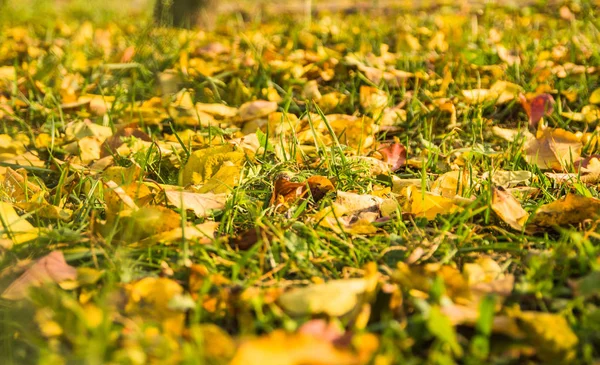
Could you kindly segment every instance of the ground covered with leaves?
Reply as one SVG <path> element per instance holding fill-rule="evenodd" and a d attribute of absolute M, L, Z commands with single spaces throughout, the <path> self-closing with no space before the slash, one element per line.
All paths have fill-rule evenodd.
<path fill-rule="evenodd" d="M 597 363 L 600 359 L 600 253 L 599 216 L 600 148 L 597 125 L 600 114 L 600 24 L 590 3 L 572 1 L 562 5 L 506 7 L 441 6 L 419 11 L 389 9 L 382 14 L 317 14 L 310 20 L 278 15 L 224 16 L 214 32 L 154 28 L 142 17 L 90 22 L 77 17 L 45 17 L 39 21 L 5 20 L 0 33 L 0 347 L 3 363 L 176 364 L 446 364 Z"/>

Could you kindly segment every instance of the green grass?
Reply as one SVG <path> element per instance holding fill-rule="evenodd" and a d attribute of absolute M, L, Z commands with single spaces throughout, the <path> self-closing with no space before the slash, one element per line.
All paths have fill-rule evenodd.
<path fill-rule="evenodd" d="M 556 101 L 553 113 L 545 118 L 549 126 L 575 132 L 596 132 L 596 123 L 573 122 L 560 115 L 564 111 L 580 111 L 599 84 L 598 71 L 560 77 L 540 61 L 599 67 L 599 21 L 593 3 L 569 2 L 576 20 L 560 19 L 558 6 L 541 3 L 517 8 L 491 5 L 468 12 L 448 5 L 414 13 L 389 11 L 375 19 L 369 14 L 318 14 L 309 26 L 289 16 L 266 15 L 245 20 L 232 14 L 222 16 L 214 33 L 151 28 L 148 5 L 123 17 L 112 2 L 97 12 L 77 0 L 59 15 L 50 2 L 40 1 L 29 7 L 12 5 L 0 17 L 0 66 L 13 66 L 18 78 L 0 85 L 0 134 L 29 137 L 21 147 L 0 146 L 0 201 L 15 205 L 19 214 L 41 230 L 36 239 L 0 250 L 0 292 L 22 273 L 19 265 L 58 249 L 78 272 L 77 288 L 49 284 L 32 289 L 28 299 L 16 302 L 0 298 L 0 353 L 5 364 L 58 363 L 121 364 L 156 363 L 227 364 L 241 340 L 283 329 L 292 333 L 312 318 L 326 318 L 324 314 L 293 316 L 275 300 L 286 289 L 327 281 L 368 276 L 368 265 L 375 262 L 381 283 L 369 302 L 371 312 L 366 321 L 354 312 L 334 320 L 356 339 L 343 350 L 361 352 L 360 336 L 373 335 L 378 345 L 361 362 L 376 364 L 461 363 L 516 364 L 562 362 L 590 364 L 600 361 L 600 329 L 599 286 L 593 281 L 600 269 L 597 220 L 532 233 L 515 231 L 502 222 L 491 208 L 493 183 L 481 175 L 499 170 L 532 172 L 529 186 L 538 190 L 519 201 L 529 213 L 570 193 L 599 198 L 598 184 L 556 183 L 524 158 L 520 141 L 508 142 L 492 134 L 492 127 L 516 128 L 528 125 L 528 118 L 517 99 L 497 106 L 495 100 L 473 105 L 466 104 L 462 90 L 488 88 L 498 79 L 520 85 L 526 93 L 548 84 Z M 176 208 L 180 227 L 214 221 L 220 224 L 208 242 L 185 239 L 147 244 L 138 233 L 146 227 L 111 210 L 110 195 L 100 175 L 89 170 L 90 163 L 64 163 L 79 155 L 65 138 L 70 123 L 88 119 L 115 132 L 132 123 L 154 142 L 132 153 L 114 153 L 112 166 L 141 167 L 133 179 L 121 170 L 123 181 L 153 188 L 150 206 L 165 206 L 161 184 L 177 186 L 180 169 L 195 150 L 243 136 L 241 123 L 224 121 L 212 126 L 186 126 L 180 114 L 165 115 L 171 95 L 161 95 L 158 74 L 173 68 L 181 82 L 176 86 L 190 90 L 194 102 L 226 104 L 233 107 L 278 93 L 278 110 L 305 119 L 310 141 L 258 133 L 262 147 L 245 158 L 238 183 L 228 194 L 226 207 L 203 218 Z M 333 191 L 317 202 L 310 199 L 293 202 L 284 213 L 269 205 L 277 177 L 286 172 L 300 183 L 317 174 L 331 179 L 337 191 L 370 194 L 393 186 L 392 177 L 420 180 L 419 188 L 430 186 L 440 175 L 453 170 L 466 171 L 469 178 L 461 197 L 473 199 L 460 211 L 427 219 L 409 214 L 403 205 L 387 219 L 370 223 L 378 230 L 373 236 L 325 228 L 313 217 L 337 199 Z M 372 135 L 380 143 L 396 137 L 407 147 L 409 163 L 394 173 L 373 174 L 369 165 L 355 156 L 377 156 L 374 145 L 361 151 L 345 144 L 355 133 L 335 130 L 330 113 L 374 117 L 360 102 L 360 86 L 373 86 L 387 93 L 389 107 L 402 103 L 407 118 L 394 124 L 395 130 Z M 457 297 L 457 278 L 434 263 L 460 272 L 483 256 L 493 259 L 506 275 L 514 275 L 514 286 L 507 295 L 490 295 L 478 302 L 474 321 L 450 326 L 439 310 Z M 52 219 L 40 209 L 18 206 L 19 200 L 41 199 L 31 190 L 19 198 L 6 182 L 7 167 L 25 169 L 29 181 L 40 188 L 47 203 L 72 211 L 71 219 Z M 183 293 L 172 297 L 168 308 L 149 301 L 133 305 L 131 287 L 146 277 L 164 277 L 181 286 Z M 397 85 L 372 80 L 348 60 L 351 54 L 375 67 L 386 45 L 396 58 L 385 66 L 419 75 Z M 74 92 L 115 97 L 104 116 L 66 107 L 65 79 L 79 86 Z M 579 341 L 569 349 L 562 349 L 564 327 L 535 318 L 533 325 L 514 312 L 550 313 L 564 319 Z M 305 100 L 301 91 L 308 80 L 317 80 L 321 94 L 340 92 L 346 100 L 328 107 Z M 514 318 L 525 338 L 491 327 L 493 316 Z M 497 45 L 520 52 L 520 65 L 509 65 L 498 56 Z M 140 103 L 157 96 L 163 100 L 156 118 L 139 108 Z M 37 167 L 10 160 L 27 151 L 35 151 L 43 162 Z M 231 48 L 215 58 L 196 50 L 215 41 Z M 457 122 L 451 126 L 451 115 L 434 104 L 442 96 L 456 106 Z M 177 316 L 185 328 L 174 331 L 163 321 Z M 245 250 L 235 244 L 251 236 L 257 232 L 258 240 Z M 121 62 L 121 56 L 130 45 L 136 51 L 130 63 Z M 596 146 L 588 145 L 581 156 L 598 154 Z M 407 44 L 407 34 L 422 46 L 418 51 Z M 446 73 L 454 80 L 438 95 Z M 404 264 L 410 266 L 412 282 L 402 276 Z M 195 270 L 203 271 L 200 284 L 192 285 Z M 444 41 L 427 46 L 437 33 L 445 36 Z M 141 137 L 123 138 L 132 149 Z M 489 39 L 495 31 L 503 34 L 498 44 Z M 582 293 L 581 278 L 587 278 L 590 288 Z M 14 110 L 2 118 L 2 106 Z M 52 140 L 40 147 L 39 136 Z M 4 242 L 12 239 L 2 227 Z M 403 201 L 402 192 L 390 197 Z M 563 90 L 576 96 L 567 100 Z M 551 55 L 565 50 L 563 58 Z M 425 291 L 417 281 L 427 281 Z M 169 153 L 162 149 L 171 140 Z"/>

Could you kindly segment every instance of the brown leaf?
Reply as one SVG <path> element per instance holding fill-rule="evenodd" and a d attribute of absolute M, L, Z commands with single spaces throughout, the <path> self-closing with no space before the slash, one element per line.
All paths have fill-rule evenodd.
<path fill-rule="evenodd" d="M 2 294 L 2 298 L 12 300 L 18 300 L 27 297 L 28 290 L 32 287 L 38 287 L 45 283 L 49 282 L 60 283 L 69 280 L 77 280 L 77 270 L 73 267 L 67 264 L 61 251 L 54 251 L 41 258 L 28 269 L 7 288 Z"/>
<path fill-rule="evenodd" d="M 323 176 L 316 175 L 308 178 L 307 183 L 313 199 L 316 202 L 320 200 L 328 193 L 335 190 L 333 183 L 327 178 Z"/>
<path fill-rule="evenodd" d="M 306 182 L 302 183 L 294 182 L 290 182 L 290 177 L 282 173 L 276 180 L 272 196 L 271 195 L 270 205 L 274 205 L 280 207 L 285 207 L 299 199 L 304 198 L 309 190 L 315 202 L 323 198 L 327 193 L 335 190 L 332 182 L 326 177 L 317 175 L 309 177 Z"/>
<path fill-rule="evenodd" d="M 302 183 L 292 182 L 290 181 L 290 177 L 286 175 L 280 175 L 276 180 L 274 185 L 274 189 L 270 201 L 270 205 L 275 205 L 279 206 L 294 202 L 305 194 L 305 188 L 306 184 Z"/>

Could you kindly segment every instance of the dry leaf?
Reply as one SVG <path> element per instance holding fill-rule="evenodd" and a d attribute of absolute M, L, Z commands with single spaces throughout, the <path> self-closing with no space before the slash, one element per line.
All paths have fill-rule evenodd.
<path fill-rule="evenodd" d="M 239 117 L 243 122 L 259 118 L 265 117 L 272 113 L 277 111 L 278 106 L 276 102 L 263 100 L 255 100 L 257 101 L 248 102 L 240 106 L 239 111 Z"/>
<path fill-rule="evenodd" d="M 38 287 L 48 282 L 53 282 L 59 284 L 66 281 L 75 281 L 77 278 L 77 270 L 73 267 L 67 264 L 61 251 L 54 251 L 39 259 L 18 278 L 2 293 L 2 298 L 12 300 L 19 300 L 27 297 L 28 291 L 31 287 Z"/>
<path fill-rule="evenodd" d="M 175 297 L 183 293 L 183 288 L 175 281 L 165 278 L 147 277 L 127 285 L 128 301 L 125 310 L 129 315 L 138 315 L 140 320 L 153 320 L 159 322 L 167 333 L 174 335 L 180 335 L 184 327 L 185 313 L 181 311 L 171 308 L 170 301 Z"/>
<path fill-rule="evenodd" d="M 241 166 L 245 160 L 245 153 L 236 151 L 232 145 L 225 145 L 223 146 L 206 148 L 193 152 L 182 170 L 181 177 L 181 185 L 185 186 L 189 184 L 201 184 L 205 183 L 216 174 L 219 170 L 226 162 L 230 162 L 233 166 Z"/>
<path fill-rule="evenodd" d="M 32 240 L 38 237 L 38 229 L 36 228 L 24 218 L 18 215 L 10 203 L 0 201 L 0 238 L 3 240 L 7 239 L 13 242 L 11 243 L 18 244 Z"/>
<path fill-rule="evenodd" d="M 350 312 L 358 306 L 364 299 L 365 294 L 372 287 L 372 283 L 367 279 L 345 279 L 343 280 L 334 280 L 321 284 L 315 284 L 302 288 L 296 288 L 282 294 L 278 299 L 278 303 L 285 311 L 291 315 L 300 316 L 310 314 L 326 314 L 333 317 L 341 316 Z"/>
<path fill-rule="evenodd" d="M 396 142 L 380 146 L 378 150 L 384 157 L 384 161 L 391 167 L 392 172 L 396 171 L 402 167 L 406 164 L 407 156 L 407 152 L 405 147 L 400 143 Z"/>
<path fill-rule="evenodd" d="M 525 143 L 524 147 L 525 158 L 528 163 L 537 165 L 541 169 L 549 169 L 562 170 L 580 159 L 580 154 L 583 146 L 578 136 L 563 129 L 556 129 L 546 128 L 537 134 L 536 139 L 530 139 Z"/>
<path fill-rule="evenodd" d="M 455 204 L 454 200 L 434 193 L 421 191 L 418 186 L 411 185 L 406 188 L 404 193 L 406 197 L 406 202 L 404 206 L 404 210 L 418 217 L 423 217 L 429 220 L 435 219 L 438 214 L 447 214 L 462 210 L 459 206 Z"/>
<path fill-rule="evenodd" d="M 566 197 L 560 199 L 548 204 L 543 205 L 536 211 L 532 220 L 528 223 L 528 227 L 549 227 L 575 225 L 582 223 L 587 220 L 594 220 L 598 218 L 600 214 L 600 199 L 582 196 L 569 193 Z"/>
<path fill-rule="evenodd" d="M 227 194 L 218 194 L 208 193 L 204 194 L 185 191 L 170 190 L 165 192 L 168 203 L 181 210 L 185 209 L 194 211 L 195 215 L 200 218 L 210 215 L 213 211 L 222 210 L 225 206 L 227 198 Z"/>
<path fill-rule="evenodd" d="M 546 115 L 550 115 L 553 111 L 553 106 L 555 102 L 551 94 L 543 93 L 538 95 L 537 95 L 530 99 L 527 98 L 522 94 L 519 95 L 519 99 L 529 118 L 529 125 L 532 130 L 537 130 L 539 121 Z"/>
<path fill-rule="evenodd" d="M 286 365 L 330 365 L 334 364 L 339 365 L 351 365 L 359 363 L 357 357 L 351 352 L 338 349 L 331 343 L 323 340 L 317 337 L 304 334 L 289 334 L 281 330 L 277 330 L 272 333 L 263 337 L 243 342 L 239 348 L 230 364 L 233 365 L 265 365 L 269 364 Z"/>
<path fill-rule="evenodd" d="M 493 194 L 491 208 L 501 219 L 515 230 L 522 231 L 525 223 L 529 217 L 529 214 L 523 209 L 521 205 L 511 194 L 501 187 L 493 188 Z"/>

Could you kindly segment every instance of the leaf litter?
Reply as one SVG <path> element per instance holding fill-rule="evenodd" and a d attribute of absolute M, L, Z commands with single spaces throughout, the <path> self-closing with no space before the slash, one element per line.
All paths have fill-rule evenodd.
<path fill-rule="evenodd" d="M 38 362 L 300 364 L 485 363 L 594 363 L 600 360 L 598 287 L 599 239 L 598 85 L 597 46 L 588 25 L 596 21 L 586 2 L 568 2 L 558 8 L 527 3 L 519 10 L 499 4 L 432 7 L 420 12 L 398 3 L 387 8 L 344 15 L 323 10 L 318 1 L 310 24 L 280 10 L 250 19 L 223 13 L 216 32 L 149 28 L 138 20 L 84 21 L 73 14 L 45 19 L 27 27 L 19 15 L 2 24 L 0 62 L 0 285 L 6 342 L 17 362 L 23 362 L 35 339 Z M 24 11 L 11 4 L 7 12 Z"/>

